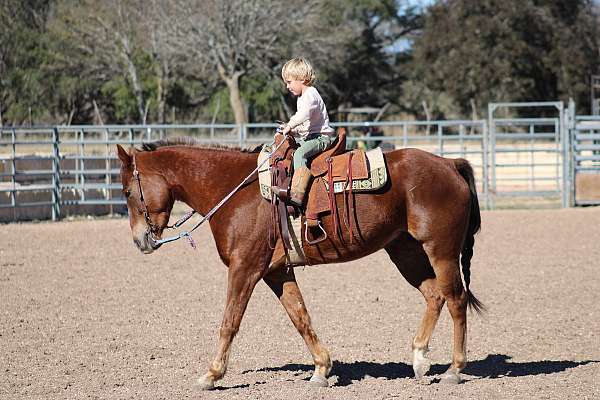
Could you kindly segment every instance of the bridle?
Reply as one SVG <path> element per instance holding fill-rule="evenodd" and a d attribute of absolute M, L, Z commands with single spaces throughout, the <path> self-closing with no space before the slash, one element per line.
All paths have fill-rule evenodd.
<path fill-rule="evenodd" d="M 154 232 L 158 231 L 159 228 L 154 224 L 150 218 L 147 205 L 144 198 L 141 182 L 139 174 L 139 170 L 137 168 L 135 154 L 133 156 L 133 176 L 137 183 L 139 194 L 140 199 L 139 199 L 142 206 L 142 212 L 144 216 L 145 221 L 148 226 L 150 232 L 154 237 Z"/>
<path fill-rule="evenodd" d="M 139 171 L 137 167 L 135 152 L 132 156 L 133 172 L 133 176 L 137 183 L 142 211 L 148 230 L 150 238 L 155 245 L 160 245 L 177 240 L 186 236 L 190 244 L 195 249 L 196 245 L 190 233 L 212 217 L 220 208 L 224 204 L 243 186 L 247 183 L 250 178 L 267 162 L 276 151 L 287 139 L 287 134 L 282 141 L 272 150 L 269 156 L 259 165 L 237 186 L 215 206 L 199 221 L 188 231 L 181 231 L 178 235 L 162 239 L 157 239 L 154 234 L 160 229 L 151 221 L 147 206 L 143 194 Z M 196 213 L 194 209 L 187 213 L 179 220 L 175 224 L 166 226 L 165 229 L 174 229 L 179 227 Z M 272 143 L 268 146 L 271 146 L 275 143 Z"/>
<path fill-rule="evenodd" d="M 164 243 L 179 239 L 181 237 L 187 236 L 191 246 L 195 248 L 196 246 L 190 234 L 197 226 L 193 228 L 190 232 L 182 232 L 177 236 L 165 239 L 159 239 L 154 235 L 160 228 L 152 222 L 143 193 L 139 171 L 137 167 L 135 153 L 132 157 L 133 171 L 133 176 L 137 183 L 139 195 L 139 199 L 142 206 L 142 210 L 147 227 L 147 232 L 149 233 L 149 237 L 154 245 L 160 245 Z M 193 210 L 187 213 L 173 225 L 168 225 L 163 229 L 173 229 L 177 228 L 190 218 L 196 212 Z"/>

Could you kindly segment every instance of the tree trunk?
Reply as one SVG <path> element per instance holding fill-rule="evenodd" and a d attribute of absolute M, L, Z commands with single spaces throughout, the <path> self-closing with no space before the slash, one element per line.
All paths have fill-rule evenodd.
<path fill-rule="evenodd" d="M 247 123 L 247 118 L 244 103 L 241 94 L 239 86 L 239 81 L 242 73 L 237 72 L 231 77 L 224 78 L 229 90 L 230 103 L 234 114 L 235 119 L 235 123 L 239 125 Z"/>
<path fill-rule="evenodd" d="M 476 103 L 473 97 L 470 99 L 470 103 L 472 110 L 472 120 L 474 121 L 478 120 L 478 115 Z M 474 124 L 471 128 L 471 134 L 475 134 L 475 127 Z"/>
<path fill-rule="evenodd" d="M 425 100 L 422 101 L 422 106 L 426 115 L 426 120 L 429 122 L 431 120 L 431 116 L 430 111 Z M 426 135 L 429 136 L 430 134 L 430 130 L 431 126 L 429 125 L 427 125 L 426 130 Z"/>
<path fill-rule="evenodd" d="M 129 45 L 129 41 L 127 38 L 121 37 L 121 41 L 123 48 L 123 57 L 127 65 L 128 73 L 130 78 L 137 104 L 140 121 L 142 124 L 146 124 L 145 108 L 145 101 L 143 93 L 139 79 L 136 66 L 133 62 L 132 56 L 132 52 Z"/>
<path fill-rule="evenodd" d="M 239 86 L 239 81 L 244 72 L 240 71 L 234 72 L 230 75 L 226 73 L 225 68 L 221 64 L 217 62 L 217 69 L 220 76 L 226 84 L 229 90 L 230 104 L 234 113 L 235 123 L 238 125 L 245 124 L 247 120 L 244 103 L 241 94 Z"/>
<path fill-rule="evenodd" d="M 127 56 L 128 70 L 132 85 L 135 97 L 137 102 L 137 106 L 140 119 L 142 124 L 146 124 L 145 115 L 145 103 L 142 89 L 139 80 L 136 68 L 131 59 Z"/>
<path fill-rule="evenodd" d="M 68 120 L 66 124 L 68 126 L 70 126 L 72 122 L 74 115 L 76 111 L 74 107 L 73 107 L 70 112 L 68 118 Z"/>
<path fill-rule="evenodd" d="M 98 106 L 95 100 L 96 99 L 92 100 L 95 114 L 96 118 L 96 124 L 99 125 L 104 125 L 104 123 Z"/>
<path fill-rule="evenodd" d="M 165 86 L 167 86 L 168 73 L 168 66 L 164 63 L 159 61 L 157 64 L 157 98 L 157 116 L 159 124 L 163 124 L 167 121 L 165 119 L 165 115 L 166 95 Z"/>

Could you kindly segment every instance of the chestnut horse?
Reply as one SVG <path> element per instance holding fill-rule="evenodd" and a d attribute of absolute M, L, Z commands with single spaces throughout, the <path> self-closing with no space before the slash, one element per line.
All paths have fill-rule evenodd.
<path fill-rule="evenodd" d="M 405 279 L 422 293 L 426 302 L 426 310 L 412 343 L 414 374 L 420 380 L 429 370 L 430 362 L 426 357 L 429 341 L 443 306 L 446 302 L 454 324 L 452 363 L 441 380 L 460 383 L 460 372 L 466 364 L 467 305 L 480 312 L 483 306 L 469 290 L 471 258 L 473 254 L 474 234 L 480 229 L 480 213 L 472 168 L 466 160 L 442 158 L 417 149 L 401 149 L 384 154 L 389 178 L 385 187 L 373 193 L 355 193 L 355 236 L 351 242 L 348 231 L 337 237 L 333 231 L 331 217 L 325 215 L 322 221 L 329 238 L 315 246 L 305 246 L 308 263 L 312 265 L 356 260 L 383 248 Z M 325 387 L 332 364 L 329 353 L 317 338 L 295 277 L 294 270 L 276 262 L 279 256 L 269 243 L 272 204 L 261 197 L 256 173 L 251 181 L 241 187 L 209 220 L 219 256 L 228 269 L 227 297 L 216 356 L 198 382 L 201 388 L 210 389 L 226 372 L 231 345 L 256 284 L 262 279 L 279 299 L 312 355 L 315 367 L 311 382 Z M 127 151 L 117 144 L 118 155 L 122 164 L 120 172 L 134 244 L 144 253 L 151 253 L 160 246 L 156 241 L 162 236 L 175 200 L 184 202 L 204 216 L 257 166 L 258 151 L 196 145 L 189 140 L 173 140 L 144 144 L 142 150 L 132 148 Z"/>

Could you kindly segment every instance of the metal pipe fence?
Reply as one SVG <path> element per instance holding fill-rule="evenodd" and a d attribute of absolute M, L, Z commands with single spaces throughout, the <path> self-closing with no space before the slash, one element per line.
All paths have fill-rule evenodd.
<path fill-rule="evenodd" d="M 126 212 L 119 176 L 119 163 L 116 153 L 116 144 L 127 146 L 139 146 L 145 142 L 185 136 L 205 144 L 215 143 L 243 147 L 271 142 L 277 124 L 250 123 L 241 126 L 233 124 L 64 126 L 25 128 L 0 128 L 0 221 L 15 221 L 25 219 L 57 219 L 74 214 Z M 496 208 L 496 200 L 501 197 L 548 196 L 561 197 L 569 188 L 567 178 L 575 173 L 565 165 L 569 151 L 565 151 L 565 125 L 561 114 L 555 118 L 494 118 L 494 112 L 488 120 L 342 122 L 332 123 L 334 127 L 347 129 L 348 135 L 348 147 L 369 149 L 378 145 L 387 151 L 399 148 L 417 147 L 443 157 L 464 158 L 470 161 L 475 172 L 480 200 L 484 208 Z M 579 172 L 586 164 L 577 166 Z M 499 103 L 499 107 L 509 103 Z"/>
<path fill-rule="evenodd" d="M 571 174 L 574 189 L 572 196 L 572 204 L 577 205 L 600 205 L 600 115 L 594 115 L 592 116 L 574 116 L 572 123 L 571 135 L 573 156 L 572 154 Z"/>
<path fill-rule="evenodd" d="M 128 146 L 138 146 L 145 142 L 183 136 L 191 137 L 200 143 L 216 143 L 242 147 L 271 141 L 277 124 L 248 124 L 241 126 L 230 124 L 199 124 L 195 125 L 134 125 L 13 128 L 0 130 L 0 220 L 31 219 L 31 214 L 23 210 L 42 207 L 42 213 L 49 213 L 53 221 L 70 214 L 86 213 L 86 208 L 100 208 L 103 213 L 124 212 L 125 202 L 120 193 L 119 164 L 115 152 L 116 144 Z M 485 198 L 486 152 L 484 147 L 485 121 L 404 121 L 333 123 L 335 127 L 344 127 L 349 131 L 348 146 L 366 148 L 378 145 L 387 150 L 403 147 L 418 147 L 442 156 L 467 158 L 472 162 L 481 193 Z M 10 210 L 10 215 L 1 213 Z"/>

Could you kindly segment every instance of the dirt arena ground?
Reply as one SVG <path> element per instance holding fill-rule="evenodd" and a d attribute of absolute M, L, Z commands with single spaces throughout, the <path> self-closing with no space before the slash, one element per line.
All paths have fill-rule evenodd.
<path fill-rule="evenodd" d="M 490 309 L 485 317 L 469 316 L 469 362 L 461 385 L 444 385 L 435 379 L 450 363 L 451 321 L 445 308 L 431 343 L 430 385 L 418 384 L 412 378 L 410 343 L 425 306 L 420 294 L 403 280 L 383 251 L 353 263 L 297 269 L 297 276 L 317 332 L 335 360 L 328 388 L 314 388 L 307 383 L 312 368 L 310 355 L 278 302 L 263 282 L 257 286 L 234 346 L 227 375 L 213 392 L 196 392 L 193 384 L 215 353 L 226 288 L 226 269 L 218 258 L 210 232 L 202 228 L 195 236 L 200 247 L 196 252 L 184 243 L 169 244 L 153 255 L 142 255 L 132 246 L 127 219 L 86 220 L 0 225 L 0 399 L 439 399 L 598 399 L 600 395 L 600 208 L 556 210 L 483 212 L 483 230 L 477 237 L 472 272 L 472 290 Z"/>

